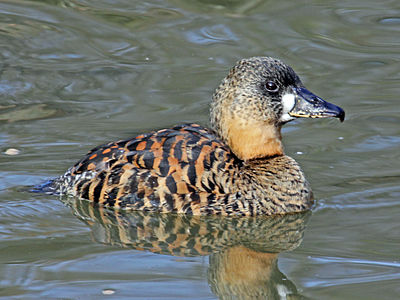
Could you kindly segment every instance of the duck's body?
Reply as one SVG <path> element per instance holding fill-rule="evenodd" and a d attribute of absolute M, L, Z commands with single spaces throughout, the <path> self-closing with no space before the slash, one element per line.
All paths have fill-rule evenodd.
<path fill-rule="evenodd" d="M 234 215 L 254 215 L 283 213 L 287 211 L 303 211 L 312 205 L 311 191 L 297 163 L 290 157 L 283 155 L 262 159 L 257 159 L 245 162 L 237 158 L 224 143 L 220 141 L 213 132 L 196 124 L 187 124 L 138 136 L 132 139 L 110 143 L 96 148 L 90 152 L 64 175 L 57 180 L 62 182 L 60 192 L 73 195 L 109 206 L 148 211 L 187 213 L 198 215 L 211 214 Z"/>
<path fill-rule="evenodd" d="M 52 181 L 51 187 L 59 193 L 77 196 L 107 206 L 147 211 L 172 212 L 200 215 L 210 214 L 233 215 L 269 215 L 303 211 L 309 209 L 313 202 L 311 190 L 299 166 L 294 160 L 283 153 L 280 131 L 281 126 L 295 117 L 305 116 L 310 117 L 336 116 L 342 120 L 345 116 L 343 110 L 324 101 L 306 90 L 293 70 L 278 60 L 260 57 L 239 61 L 221 84 L 214 95 L 211 110 L 211 124 L 213 129 L 207 129 L 196 124 L 187 124 L 140 135 L 128 140 L 114 142 L 95 148 L 62 176 Z M 310 102 L 305 104 L 300 99 Z"/>

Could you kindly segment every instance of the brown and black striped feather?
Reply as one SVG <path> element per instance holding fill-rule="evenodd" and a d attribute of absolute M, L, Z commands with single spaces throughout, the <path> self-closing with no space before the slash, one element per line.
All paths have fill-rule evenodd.
<path fill-rule="evenodd" d="M 63 176 L 70 181 L 67 185 L 74 195 L 108 206 L 129 208 L 146 211 L 176 212 L 200 214 L 207 213 L 211 206 L 214 211 L 224 210 L 221 200 L 236 192 L 233 188 L 232 182 L 242 163 L 227 147 L 224 143 L 220 142 L 213 132 L 196 124 L 186 124 L 137 136 L 132 139 L 109 143 L 93 149 Z M 71 194 L 67 189 L 66 193 Z"/>

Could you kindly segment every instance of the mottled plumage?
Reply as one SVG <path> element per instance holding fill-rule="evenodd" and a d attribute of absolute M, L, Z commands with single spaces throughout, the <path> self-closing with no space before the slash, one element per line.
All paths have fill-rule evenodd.
<path fill-rule="evenodd" d="M 186 124 L 145 134 L 126 140 L 108 143 L 92 150 L 64 174 L 50 183 L 47 189 L 93 201 L 105 206 L 146 211 L 173 212 L 200 215 L 212 214 L 229 215 L 268 215 L 304 211 L 312 205 L 312 192 L 298 164 L 291 158 L 283 154 L 280 130 L 283 124 L 297 117 L 323 117 L 334 116 L 344 119 L 343 110 L 324 101 L 306 90 L 298 77 L 290 67 L 275 59 L 263 57 L 256 57 L 239 61 L 215 92 L 211 106 L 211 130 L 196 124 Z"/>

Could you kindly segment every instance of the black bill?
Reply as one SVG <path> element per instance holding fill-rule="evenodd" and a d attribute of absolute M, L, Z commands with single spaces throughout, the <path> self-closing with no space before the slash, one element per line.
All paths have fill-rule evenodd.
<path fill-rule="evenodd" d="M 295 88 L 296 97 L 295 98 L 295 104 L 291 111 L 287 113 L 293 117 L 323 118 L 330 117 L 334 117 L 339 118 L 340 121 L 343 122 L 345 118 L 345 113 L 343 109 L 322 99 L 309 91 L 303 87 Z"/>

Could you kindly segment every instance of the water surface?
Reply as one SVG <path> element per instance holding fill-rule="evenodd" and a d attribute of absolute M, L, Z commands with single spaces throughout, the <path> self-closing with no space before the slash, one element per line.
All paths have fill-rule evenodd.
<path fill-rule="evenodd" d="M 400 10 L 397 1 L 297 1 L 293 3 L 278 1 L 203 1 L 197 0 L 144 1 L 68 0 L 14 1 L 0 2 L 0 238 L 0 296 L 17 299 L 36 298 L 73 298 L 208 299 L 238 297 L 278 299 L 289 295 L 296 299 L 397 299 L 400 294 L 400 185 L 400 109 L 398 103 L 400 91 Z M 28 193 L 25 188 L 61 174 L 92 147 L 105 142 L 184 122 L 208 123 L 208 107 L 212 92 L 227 71 L 238 59 L 256 55 L 277 56 L 292 66 L 308 88 L 323 98 L 344 108 L 348 118 L 341 124 L 335 120 L 300 120 L 288 124 L 283 131 L 286 152 L 300 163 L 313 188 L 318 203 L 310 216 L 296 220 L 262 221 L 255 223 L 243 221 L 240 228 L 252 238 L 237 237 L 228 220 L 188 220 L 151 216 L 151 222 L 140 226 L 141 214 L 119 215 L 80 203 L 64 203 L 55 197 Z M 184 228 L 207 228 L 199 233 L 194 229 L 192 236 L 198 238 L 220 233 L 222 240 L 214 237 L 200 242 L 208 248 L 193 254 L 188 235 L 181 242 L 180 252 L 172 252 L 175 239 L 163 240 L 165 235 L 146 235 L 140 239 L 133 233 L 141 227 L 148 234 L 161 227 L 167 235 L 178 229 L 167 224 L 183 224 Z M 251 272 L 244 274 L 228 267 L 231 261 L 243 261 L 243 254 L 253 259 L 246 262 Z M 11 156 L 3 152 L 14 147 L 21 153 Z M 286 232 L 297 233 L 292 240 L 284 238 Z M 255 273 L 260 281 L 250 281 Z"/>

